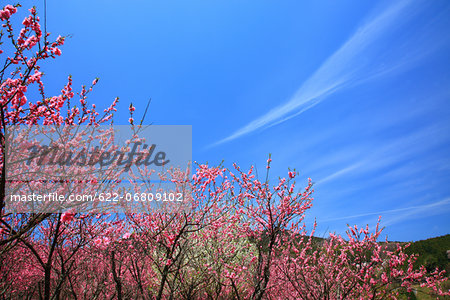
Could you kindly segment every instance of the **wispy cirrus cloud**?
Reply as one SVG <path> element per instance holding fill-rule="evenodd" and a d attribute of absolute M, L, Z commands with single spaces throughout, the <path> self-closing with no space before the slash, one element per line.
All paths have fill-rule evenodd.
<path fill-rule="evenodd" d="M 427 54 L 430 48 L 428 43 L 426 50 L 421 53 L 416 46 L 413 57 L 402 57 L 402 59 L 391 59 L 388 67 L 383 62 L 383 58 L 388 57 L 393 52 L 391 47 L 377 47 L 380 40 L 390 34 L 392 30 L 400 28 L 415 12 L 409 1 L 399 1 L 385 9 L 380 13 L 371 18 L 366 22 L 336 51 L 304 82 L 294 95 L 285 103 L 272 109 L 268 112 L 252 121 L 225 138 L 213 143 L 210 147 L 228 142 L 260 129 L 270 127 L 286 121 L 306 111 L 321 102 L 332 94 L 342 89 L 373 79 L 382 77 L 405 68 L 405 65 L 411 64 L 421 54 Z M 396 46 L 403 48 L 404 44 Z M 378 65 L 373 63 L 378 60 Z"/>
<path fill-rule="evenodd" d="M 366 153 L 367 148 L 361 148 L 360 159 L 345 165 L 330 174 L 324 176 L 315 184 L 323 184 L 345 176 L 369 172 L 397 164 L 407 159 L 412 159 L 421 155 L 425 152 L 449 142 L 450 136 L 446 133 L 449 129 L 448 121 L 439 122 L 396 139 L 390 142 L 387 142 L 380 146 L 373 148 L 370 154 Z"/>
<path fill-rule="evenodd" d="M 438 213 L 443 213 L 442 208 L 449 208 L 450 201 L 450 197 L 445 198 L 445 199 L 428 204 L 411 206 L 400 208 L 373 212 L 363 213 L 345 216 L 336 217 L 336 218 L 321 219 L 320 222 L 327 222 L 343 220 L 349 220 L 357 218 L 372 216 L 377 216 L 386 215 L 387 221 L 383 222 L 383 225 L 386 226 L 391 225 L 399 221 L 404 218 L 409 217 L 413 215 L 419 215 L 425 213 L 429 213 L 433 214 Z M 389 218 L 389 215 L 393 215 L 394 217 Z"/>

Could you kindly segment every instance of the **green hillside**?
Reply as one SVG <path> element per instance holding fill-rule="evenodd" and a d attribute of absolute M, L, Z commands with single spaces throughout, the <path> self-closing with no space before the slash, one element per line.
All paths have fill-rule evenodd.
<path fill-rule="evenodd" d="M 416 267 L 422 265 L 424 265 L 429 271 L 433 270 L 437 267 L 444 270 L 449 274 L 450 270 L 450 261 L 447 256 L 447 250 L 450 250 L 450 234 L 447 235 L 414 242 L 405 250 L 409 254 L 414 253 L 419 255 L 419 256 L 415 264 Z"/>

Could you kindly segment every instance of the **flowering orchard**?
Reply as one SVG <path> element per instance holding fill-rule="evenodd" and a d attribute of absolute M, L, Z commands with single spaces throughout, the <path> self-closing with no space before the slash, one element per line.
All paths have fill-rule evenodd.
<path fill-rule="evenodd" d="M 60 95 L 46 96 L 40 65 L 44 60 L 53 59 L 60 55 L 65 39 L 59 36 L 52 42 L 50 35 L 42 31 L 36 10 L 32 7 L 19 32 L 13 30 L 12 19 L 20 6 L 7 5 L 0 10 L 0 18 L 2 22 L 0 57 L 4 62 L 0 75 L 1 117 L 0 131 L 2 172 L 0 186 L 0 299 L 7 299 L 298 299 L 393 299 L 409 294 L 420 285 L 438 297 L 450 294 L 441 287 L 446 278 L 442 271 L 427 273 L 425 268 L 413 269 L 415 257 L 405 254 L 404 248 L 396 245 L 377 243 L 382 229 L 350 227 L 346 238 L 334 235 L 324 240 L 314 238 L 314 230 L 308 233 L 303 222 L 305 213 L 312 205 L 313 190 L 311 181 L 300 191 L 296 186 L 297 172 L 291 171 L 273 186 L 269 183 L 270 157 L 267 166 L 267 174 L 264 179 L 258 178 L 253 169 L 243 170 L 236 164 L 232 170 L 199 164 L 187 182 L 177 171 L 170 174 L 178 185 L 189 185 L 188 210 L 151 210 L 145 213 L 114 214 L 110 213 L 87 214 L 70 211 L 63 213 L 10 213 L 5 208 L 6 189 L 5 138 L 7 126 L 26 124 L 81 124 L 96 125 L 110 121 L 118 99 L 100 113 L 94 105 L 88 105 L 87 97 L 97 79 L 88 87 L 83 86 L 75 98 L 70 76 Z M 36 97 L 28 94 L 33 88 L 37 88 Z M 94 183 L 78 187 L 89 190 Z M 135 107 L 130 107 L 131 115 Z"/>

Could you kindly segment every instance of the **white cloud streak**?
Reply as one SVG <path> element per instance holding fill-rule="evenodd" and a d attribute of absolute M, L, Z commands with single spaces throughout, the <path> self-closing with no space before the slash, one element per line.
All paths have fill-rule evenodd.
<path fill-rule="evenodd" d="M 440 122 L 422 129 L 422 130 L 414 132 L 408 136 L 404 136 L 393 141 L 373 148 L 371 154 L 366 154 L 367 149 L 363 148 L 360 152 L 361 159 L 344 166 L 338 170 L 321 178 L 315 185 L 323 184 L 340 178 L 346 176 L 377 170 L 400 162 L 406 159 L 410 159 L 424 152 L 439 146 L 449 141 L 450 136 L 442 132 L 448 132 L 449 128 L 446 122 Z"/>
<path fill-rule="evenodd" d="M 386 69 L 373 71 L 370 67 L 371 60 L 365 57 L 367 51 L 370 51 L 372 46 L 391 29 L 396 27 L 398 20 L 405 20 L 408 16 L 408 11 L 409 1 L 398 1 L 370 20 L 363 25 L 333 54 L 305 81 L 290 100 L 283 104 L 274 108 L 260 117 L 252 121 L 229 136 L 209 146 L 211 147 L 228 142 L 259 129 L 273 126 L 296 116 L 304 112 L 322 101 L 331 94 L 339 90 L 372 78 L 378 77 L 378 73 L 386 75 Z M 394 65 L 390 66 L 390 70 L 398 69 L 405 62 L 401 61 Z"/>
<path fill-rule="evenodd" d="M 389 219 L 383 223 L 384 226 L 391 225 L 396 222 L 405 217 L 410 216 L 416 214 L 422 214 L 426 212 L 430 212 L 432 210 L 436 213 L 444 213 L 441 207 L 449 207 L 450 203 L 450 197 L 441 200 L 433 203 L 417 206 L 413 206 L 402 208 L 381 211 L 365 213 L 358 214 L 340 217 L 324 219 L 320 219 L 320 222 L 327 222 L 345 220 L 370 216 L 378 216 L 390 214 L 403 213 L 407 214 L 400 215 L 399 218 Z"/>

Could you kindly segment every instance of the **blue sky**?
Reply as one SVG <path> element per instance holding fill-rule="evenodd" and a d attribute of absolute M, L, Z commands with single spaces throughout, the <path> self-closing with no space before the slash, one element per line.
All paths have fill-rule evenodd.
<path fill-rule="evenodd" d="M 310 176 L 316 184 L 314 206 L 307 216 L 310 222 L 316 217 L 319 225 L 318 234 L 330 231 L 345 232 L 346 224 L 373 225 L 380 214 L 390 240 L 416 240 L 450 233 L 450 120 L 450 3 L 445 0 L 421 1 L 269 1 L 143 1 L 83 0 L 57 1 L 47 0 L 47 30 L 55 35 L 71 35 L 63 49 L 63 56 L 45 66 L 48 91 L 56 93 L 62 87 L 68 74 L 72 74 L 76 85 L 89 83 L 97 76 L 101 79 L 90 101 L 106 106 L 118 95 L 121 99 L 117 121 L 126 123 L 128 103 L 134 102 L 138 114 L 144 110 L 148 99 L 152 99 L 147 121 L 156 124 L 187 124 L 193 126 L 193 159 L 199 162 L 218 163 L 224 159 L 228 167 L 234 161 L 246 168 L 253 164 L 262 171 L 269 152 L 273 155 L 272 179 L 285 175 L 289 167 L 300 171 L 302 187 Z M 43 16 L 42 1 L 21 1 L 25 9 L 35 4 Z"/>

